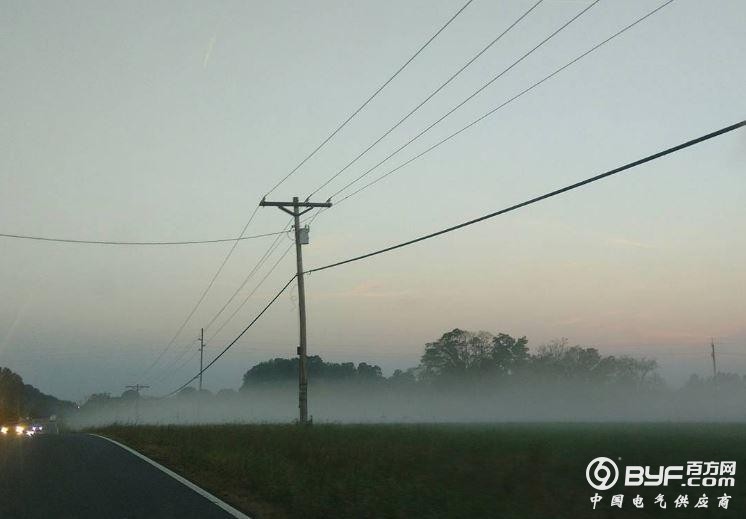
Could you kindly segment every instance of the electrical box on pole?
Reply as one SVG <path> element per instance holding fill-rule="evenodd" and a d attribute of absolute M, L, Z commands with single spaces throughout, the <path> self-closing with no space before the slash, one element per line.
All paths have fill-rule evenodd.
<path fill-rule="evenodd" d="M 310 231 L 309 227 L 307 225 L 305 226 L 299 230 L 299 238 L 301 245 L 308 245 L 310 241 L 309 237 Z"/>

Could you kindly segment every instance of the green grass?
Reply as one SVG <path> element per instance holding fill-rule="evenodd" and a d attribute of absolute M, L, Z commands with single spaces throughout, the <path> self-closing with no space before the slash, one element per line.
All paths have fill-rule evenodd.
<path fill-rule="evenodd" d="M 739 473 L 746 465 L 746 424 L 510 424 L 506 425 L 317 425 L 307 428 L 288 425 L 157 426 L 113 426 L 96 431 L 123 442 L 161 462 L 259 519 L 289 517 L 320 518 L 446 518 L 495 517 L 504 518 L 703 517 L 746 517 L 746 501 Z M 600 455 L 634 465 L 685 465 L 688 460 L 710 461 L 737 460 L 736 486 L 726 490 L 733 498 L 727 511 L 714 508 L 724 489 L 709 489 L 710 509 L 692 509 L 703 489 L 688 491 L 677 486 L 638 489 L 615 487 L 614 491 L 599 492 L 605 497 L 598 510 L 592 511 L 589 499 L 594 492 L 584 479 L 587 462 Z M 625 493 L 624 509 L 608 509 L 612 493 Z M 673 501 L 679 493 L 689 493 L 689 509 L 674 509 Z M 665 494 L 669 509 L 662 511 L 652 504 L 657 493 Z M 631 499 L 638 493 L 645 498 L 645 509 L 633 509 Z"/>

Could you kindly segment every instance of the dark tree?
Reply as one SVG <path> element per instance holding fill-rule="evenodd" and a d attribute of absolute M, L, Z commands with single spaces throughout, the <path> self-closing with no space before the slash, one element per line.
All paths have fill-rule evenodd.
<path fill-rule="evenodd" d="M 501 333 L 495 336 L 487 332 L 481 331 L 476 333 L 459 329 L 455 329 L 444 334 L 437 341 L 427 344 L 421 360 L 422 377 L 431 380 L 456 381 L 461 380 L 504 376 L 512 374 L 516 368 L 525 364 L 528 358 L 527 338 L 523 337 L 516 339 L 505 333 Z"/>

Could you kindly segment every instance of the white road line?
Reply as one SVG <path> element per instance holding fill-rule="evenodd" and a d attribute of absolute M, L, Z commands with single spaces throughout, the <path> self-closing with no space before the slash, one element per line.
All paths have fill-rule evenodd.
<path fill-rule="evenodd" d="M 118 446 L 143 460 L 170 476 L 189 488 L 210 501 L 217 506 L 221 508 L 234 517 L 238 519 L 251 519 L 251 518 L 188 480 L 137 451 L 123 444 L 109 438 L 95 434 L 90 435 L 106 440 Z"/>

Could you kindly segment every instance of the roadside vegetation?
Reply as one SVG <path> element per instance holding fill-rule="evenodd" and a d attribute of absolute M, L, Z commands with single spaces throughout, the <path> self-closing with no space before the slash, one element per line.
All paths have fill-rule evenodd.
<path fill-rule="evenodd" d="M 710 424 L 519 424 L 481 425 L 314 425 L 309 427 L 264 425 L 182 426 L 110 426 L 95 432 L 119 440 L 173 469 L 256 518 L 514 518 L 697 517 L 746 517 L 746 499 L 737 469 L 735 488 L 708 489 L 710 504 L 709 510 L 692 509 L 703 488 L 682 489 L 679 485 L 625 489 L 618 484 L 613 491 L 599 492 L 605 498 L 594 512 L 589 499 L 595 492 L 585 480 L 585 469 L 590 460 L 602 455 L 624 463 L 643 465 L 685 465 L 688 460 L 736 461 L 738 467 L 746 466 L 746 425 Z M 625 493 L 624 510 L 609 509 L 611 494 Z M 672 510 L 678 494 L 689 494 L 689 508 Z M 733 497 L 728 510 L 717 509 L 717 498 L 726 492 Z M 661 510 L 652 502 L 659 493 L 665 494 L 669 509 Z M 645 509 L 633 509 L 631 501 L 638 492 L 645 499 Z"/>
<path fill-rule="evenodd" d="M 25 383 L 20 375 L 5 367 L 0 367 L 0 422 L 12 421 L 27 417 L 37 418 L 48 417 L 52 415 L 59 415 L 64 416 L 77 411 L 77 405 L 71 402 L 60 400 L 50 395 L 44 394 L 35 387 Z"/>

